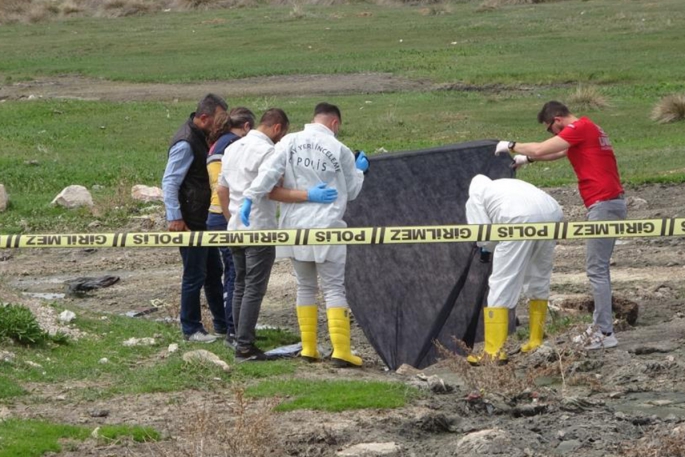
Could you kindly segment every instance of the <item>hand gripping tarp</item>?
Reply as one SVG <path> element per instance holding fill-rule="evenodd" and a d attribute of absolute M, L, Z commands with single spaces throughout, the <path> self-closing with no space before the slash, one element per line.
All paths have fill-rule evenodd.
<path fill-rule="evenodd" d="M 485 305 L 490 264 L 481 264 L 475 242 L 348 246 L 346 286 L 349 303 L 355 318 L 371 343 L 388 367 L 394 370 L 404 363 L 421 368 L 436 362 L 439 355 L 433 342 L 437 341 L 452 351 L 462 352 L 455 342 L 454 337 L 471 346 L 482 339 L 482 326 L 479 322 L 481 308 Z M 509 154 L 494 156 L 495 141 L 484 140 L 417 151 L 383 154 L 370 157 L 370 170 L 366 176 L 362 192 L 357 199 L 349 204 L 345 218 L 349 227 L 384 226 L 410 226 L 466 224 L 465 209 L 470 181 L 477 174 L 483 174 L 493 179 L 514 177 Z"/>

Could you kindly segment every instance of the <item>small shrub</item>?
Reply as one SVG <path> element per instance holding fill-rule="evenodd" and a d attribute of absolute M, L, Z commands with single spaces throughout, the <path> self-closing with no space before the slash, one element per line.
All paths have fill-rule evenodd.
<path fill-rule="evenodd" d="M 8 305 L 0 306 L 0 340 L 7 339 L 11 339 L 21 344 L 29 345 L 44 342 L 48 337 L 47 333 L 41 329 L 35 317 L 29 309 L 23 306 L 10 304 Z"/>
<path fill-rule="evenodd" d="M 609 104 L 607 100 L 596 87 L 588 86 L 580 86 L 569 96 L 568 100 L 574 112 L 603 109 L 609 106 Z"/>
<path fill-rule="evenodd" d="M 654 108 L 651 115 L 651 119 L 659 123 L 668 123 L 685 120 L 685 94 L 673 94 L 662 98 Z"/>

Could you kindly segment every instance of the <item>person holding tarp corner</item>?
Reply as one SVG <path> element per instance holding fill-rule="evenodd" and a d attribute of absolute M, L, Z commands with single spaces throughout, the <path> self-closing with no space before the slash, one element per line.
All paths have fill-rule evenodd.
<path fill-rule="evenodd" d="M 493 271 L 489 279 L 489 292 L 484 313 L 484 352 L 479 355 L 469 355 L 467 360 L 475 366 L 485 358 L 497 358 L 497 362 L 507 362 L 507 356 L 503 348 L 508 335 L 509 309 L 515 309 L 522 289 L 530 299 L 529 304 L 530 340 L 520 348 L 522 352 L 530 352 L 540 346 L 543 338 L 555 244 L 555 240 L 528 240 L 524 241 L 478 242 L 481 249 L 492 252 Z M 556 200 L 543 191 L 528 183 L 517 179 L 503 179 L 493 180 L 483 175 L 477 175 L 472 179 L 469 189 L 469 198 L 466 204 L 466 216 L 469 224 L 508 224 L 562 221 L 563 212 Z"/>
<path fill-rule="evenodd" d="M 519 167 L 535 161 L 549 161 L 568 156 L 578 180 L 579 191 L 587 210 L 587 220 L 592 221 L 623 220 L 627 218 L 627 210 L 615 156 L 611 142 L 603 130 L 586 117 L 576 118 L 563 103 L 551 101 L 546 103 L 538 114 L 538 122 L 545 125 L 552 138 L 540 143 L 521 143 L 510 141 L 501 141 L 496 145 L 495 155 L 508 151 L 514 154 L 515 167 Z M 615 238 L 588 239 L 586 246 L 586 272 L 592 286 L 595 307 L 593 317 L 593 327 L 588 328 L 585 334 L 575 339 L 576 342 L 583 342 L 588 350 L 616 347 L 618 343 L 613 330 L 611 281 L 610 276 L 610 261 L 615 243 Z"/>

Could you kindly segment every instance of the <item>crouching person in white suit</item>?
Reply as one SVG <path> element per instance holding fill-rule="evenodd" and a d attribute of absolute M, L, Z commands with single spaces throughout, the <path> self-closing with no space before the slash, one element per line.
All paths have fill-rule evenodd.
<path fill-rule="evenodd" d="M 480 247 L 494 252 L 492 273 L 489 279 L 489 292 L 484 313 L 484 353 L 477 355 L 470 355 L 467 360 L 472 364 L 479 364 L 483 358 L 497 359 L 497 362 L 506 363 L 507 356 L 503 348 L 508 335 L 509 309 L 515 308 L 522 290 L 529 299 L 530 311 L 530 340 L 521 347 L 522 352 L 531 352 L 542 344 L 548 301 L 555 244 L 554 240 L 506 241 L 495 243 L 477 243 Z M 483 175 L 477 175 L 472 180 L 469 190 L 469 198 L 466 204 L 466 216 L 469 224 L 502 224 L 558 222 L 564 217 L 561 208 L 554 198 L 531 184 L 517 179 L 499 179 L 494 181 Z"/>

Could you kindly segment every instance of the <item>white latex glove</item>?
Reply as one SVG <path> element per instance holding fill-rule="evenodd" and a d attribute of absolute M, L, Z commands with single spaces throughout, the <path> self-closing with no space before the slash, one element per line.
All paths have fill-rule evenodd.
<path fill-rule="evenodd" d="M 499 141 L 496 146 L 495 153 L 496 156 L 500 155 L 499 154 L 504 152 L 508 154 L 509 150 L 508 146 L 510 142 L 508 141 Z"/>
<path fill-rule="evenodd" d="M 512 168 L 513 168 L 517 169 L 525 166 L 529 164 L 530 162 L 529 158 L 525 155 L 519 154 L 517 154 L 513 156 L 514 164 L 512 164 Z"/>

